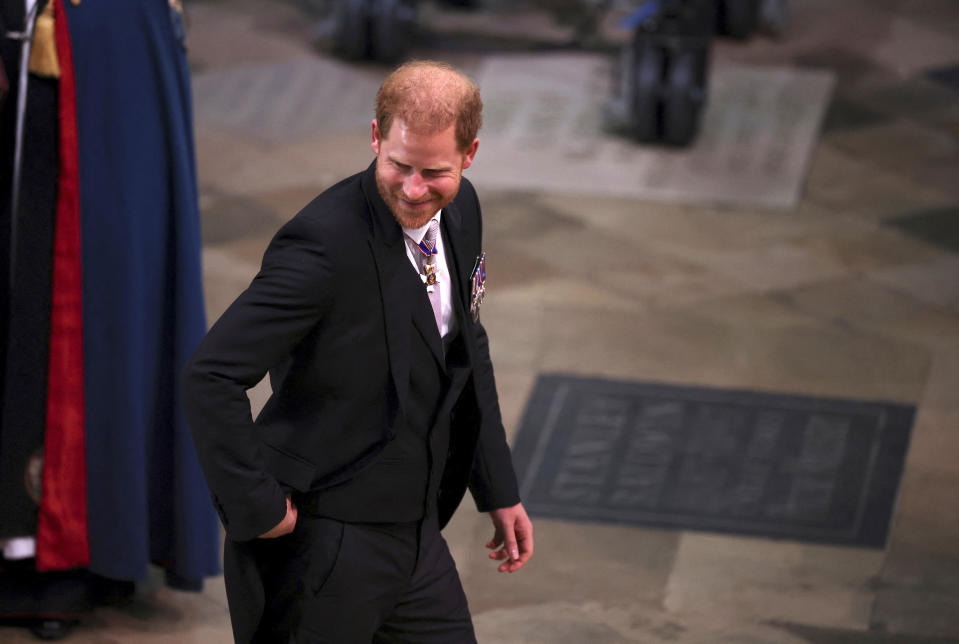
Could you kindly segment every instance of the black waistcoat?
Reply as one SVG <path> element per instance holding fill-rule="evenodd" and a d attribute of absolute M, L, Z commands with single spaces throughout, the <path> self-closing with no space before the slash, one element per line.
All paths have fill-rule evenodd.
<path fill-rule="evenodd" d="M 466 382 L 469 372 L 465 343 L 458 330 L 444 338 L 445 364 L 440 364 L 423 334 L 427 332 L 439 333 L 435 328 L 423 330 L 411 320 L 410 351 L 409 397 L 396 422 L 395 436 L 370 465 L 348 480 L 338 485 L 306 494 L 298 499 L 301 511 L 350 522 L 407 522 L 417 520 L 435 512 L 440 483 L 450 445 L 450 413 Z M 457 329 L 462 329 L 464 322 L 455 304 L 454 313 L 458 318 Z M 421 306 L 430 307 L 424 290 Z M 418 282 L 418 276 L 411 270 L 410 277 Z M 457 301 L 454 285 L 453 301 Z"/>

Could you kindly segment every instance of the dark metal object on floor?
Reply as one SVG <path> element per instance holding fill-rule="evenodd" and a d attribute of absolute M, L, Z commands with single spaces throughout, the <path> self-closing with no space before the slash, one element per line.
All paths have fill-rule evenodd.
<path fill-rule="evenodd" d="M 604 121 L 605 128 L 642 142 L 685 146 L 692 142 L 698 130 L 700 113 L 706 102 L 710 47 L 713 31 L 715 6 L 712 0 L 657 0 L 643 5 L 625 24 L 634 27 L 632 42 L 625 45 L 618 61 L 613 97 L 606 106 Z"/>
<path fill-rule="evenodd" d="M 347 60 L 371 59 L 381 62 L 395 62 L 403 58 L 411 47 L 416 24 L 417 13 L 415 0 L 341 0 L 334 2 L 328 18 L 320 30 L 321 34 L 327 34 L 331 40 L 334 53 Z"/>
<path fill-rule="evenodd" d="M 788 18 L 786 0 L 646 0 L 621 22 L 623 26 L 633 30 L 632 41 L 623 47 L 615 72 L 613 95 L 604 111 L 604 125 L 607 130 L 622 134 L 639 142 L 684 146 L 691 144 L 698 132 L 701 113 L 707 101 L 711 38 L 717 34 L 746 39 L 761 27 L 772 33 L 781 33 Z"/>
<path fill-rule="evenodd" d="M 756 31 L 761 31 L 771 35 L 777 35 L 783 32 L 789 21 L 788 0 L 716 0 L 716 31 L 718 35 L 727 36 L 739 39 L 749 39 Z"/>
<path fill-rule="evenodd" d="M 383 62 L 394 62 L 403 58 L 411 48 L 416 25 L 416 6 L 412 0 L 373 0 L 370 5 L 369 13 L 371 58 Z"/>
<path fill-rule="evenodd" d="M 740 39 L 747 39 L 757 30 L 759 23 L 760 0 L 716 0 L 716 30 L 717 34 Z"/>

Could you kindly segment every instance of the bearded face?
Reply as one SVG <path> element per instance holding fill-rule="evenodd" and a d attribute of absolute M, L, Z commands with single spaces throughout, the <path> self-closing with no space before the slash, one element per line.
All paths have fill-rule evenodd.
<path fill-rule="evenodd" d="M 374 119 L 371 146 L 377 156 L 376 169 L 376 182 L 380 194 L 400 225 L 405 228 L 417 228 L 423 226 L 455 197 L 458 192 L 463 170 L 470 166 L 478 146 L 478 139 L 464 152 L 457 148 L 454 124 L 444 130 L 429 133 L 411 129 L 401 119 L 395 118 L 385 138 Z"/>

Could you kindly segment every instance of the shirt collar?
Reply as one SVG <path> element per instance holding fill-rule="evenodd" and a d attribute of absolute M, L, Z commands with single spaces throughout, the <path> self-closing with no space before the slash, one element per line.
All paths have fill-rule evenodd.
<path fill-rule="evenodd" d="M 414 229 L 403 227 L 402 229 L 405 234 L 417 244 L 421 242 L 429 227 L 431 221 L 436 220 L 438 224 L 441 223 L 442 210 L 440 210 L 428 221 L 422 226 Z"/>

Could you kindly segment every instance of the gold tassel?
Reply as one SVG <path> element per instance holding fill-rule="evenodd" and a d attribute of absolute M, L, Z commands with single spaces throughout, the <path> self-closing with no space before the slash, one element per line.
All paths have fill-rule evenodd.
<path fill-rule="evenodd" d="M 28 68 L 30 72 L 39 76 L 54 78 L 60 78 L 60 71 L 56 48 L 54 24 L 54 2 L 51 0 L 37 18 L 32 41 Z"/>

